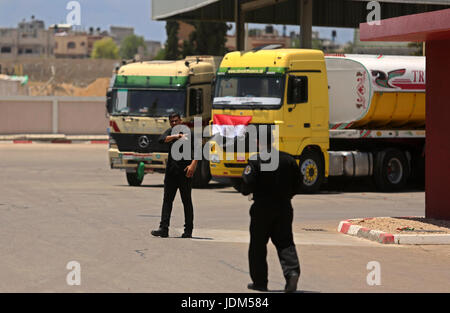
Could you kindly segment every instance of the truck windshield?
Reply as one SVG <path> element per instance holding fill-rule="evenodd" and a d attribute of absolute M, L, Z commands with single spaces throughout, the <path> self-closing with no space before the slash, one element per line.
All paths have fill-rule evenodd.
<path fill-rule="evenodd" d="M 175 112 L 183 115 L 185 114 L 186 94 L 185 90 L 142 90 L 118 89 L 113 91 L 113 114 L 118 115 L 148 116 L 155 117 L 167 116 Z"/>
<path fill-rule="evenodd" d="M 269 76 L 253 75 L 251 76 L 237 75 L 235 76 L 226 76 L 218 77 L 216 85 L 215 95 L 213 105 L 215 108 L 219 108 L 229 106 L 265 106 L 277 106 L 281 105 L 283 97 L 285 76 Z"/>

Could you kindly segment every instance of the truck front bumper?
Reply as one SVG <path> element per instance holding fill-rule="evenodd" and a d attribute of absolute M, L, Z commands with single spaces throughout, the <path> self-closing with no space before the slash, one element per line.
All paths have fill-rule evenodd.
<path fill-rule="evenodd" d="M 245 157 L 239 158 L 236 161 L 236 155 L 234 154 L 230 156 L 227 161 L 226 155 L 221 161 L 218 154 L 211 153 L 210 158 L 210 171 L 213 178 L 229 177 L 230 178 L 241 178 L 244 170 L 248 163 L 248 156 L 246 153 Z M 234 157 L 231 161 L 230 159 Z"/>
<path fill-rule="evenodd" d="M 128 172 L 135 172 L 139 164 L 143 162 L 145 166 L 145 172 L 150 173 L 156 170 L 165 170 L 167 164 L 168 158 L 168 153 L 148 153 L 126 152 L 122 152 L 117 149 L 110 148 L 108 152 L 109 157 L 109 161 L 111 169 L 124 169 Z"/>

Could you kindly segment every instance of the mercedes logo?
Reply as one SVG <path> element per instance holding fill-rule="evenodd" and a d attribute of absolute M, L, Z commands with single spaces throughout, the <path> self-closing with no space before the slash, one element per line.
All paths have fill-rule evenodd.
<path fill-rule="evenodd" d="M 150 142 L 149 138 L 146 136 L 140 136 L 138 140 L 138 143 L 141 148 L 147 148 L 149 146 Z"/>

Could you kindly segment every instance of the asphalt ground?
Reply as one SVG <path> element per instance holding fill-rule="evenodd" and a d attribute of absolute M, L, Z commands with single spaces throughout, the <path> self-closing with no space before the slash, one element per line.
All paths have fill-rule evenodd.
<path fill-rule="evenodd" d="M 158 227 L 161 211 L 163 184 L 163 174 L 146 175 L 142 187 L 131 187 L 127 185 L 124 172 L 109 169 L 107 158 L 107 145 L 57 144 L 0 144 L 0 292 L 225 292 L 249 292 L 246 287 L 250 281 L 248 270 L 249 208 L 252 203 L 226 185 L 215 182 L 206 189 L 194 189 L 194 239 L 180 239 L 184 220 L 182 205 L 178 194 L 175 200 L 169 238 L 154 238 L 148 232 Z M 300 292 L 450 292 L 450 246 L 409 246 L 385 245 L 337 233 L 339 221 L 350 218 L 384 216 L 424 216 L 424 190 L 411 190 L 401 193 L 378 193 L 361 182 L 344 180 L 331 183 L 324 192 L 314 195 L 298 195 L 293 199 L 295 240 L 302 271 L 299 287 Z M 277 293 L 284 288 L 284 281 L 274 245 L 268 243 L 269 289 Z M 72 286 L 66 284 L 72 268 L 65 268 L 70 261 L 76 261 L 80 266 L 81 285 Z M 373 269 L 366 267 L 371 260 L 380 264 L 380 285 L 371 286 L 366 282 Z"/>

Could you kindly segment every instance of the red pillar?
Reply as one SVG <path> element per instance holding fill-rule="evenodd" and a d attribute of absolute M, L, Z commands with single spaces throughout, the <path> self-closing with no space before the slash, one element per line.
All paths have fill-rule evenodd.
<path fill-rule="evenodd" d="M 426 155 L 426 205 L 425 214 L 427 218 L 445 219 L 450 220 L 450 61 L 449 57 L 450 49 L 450 40 L 426 41 Z"/>

